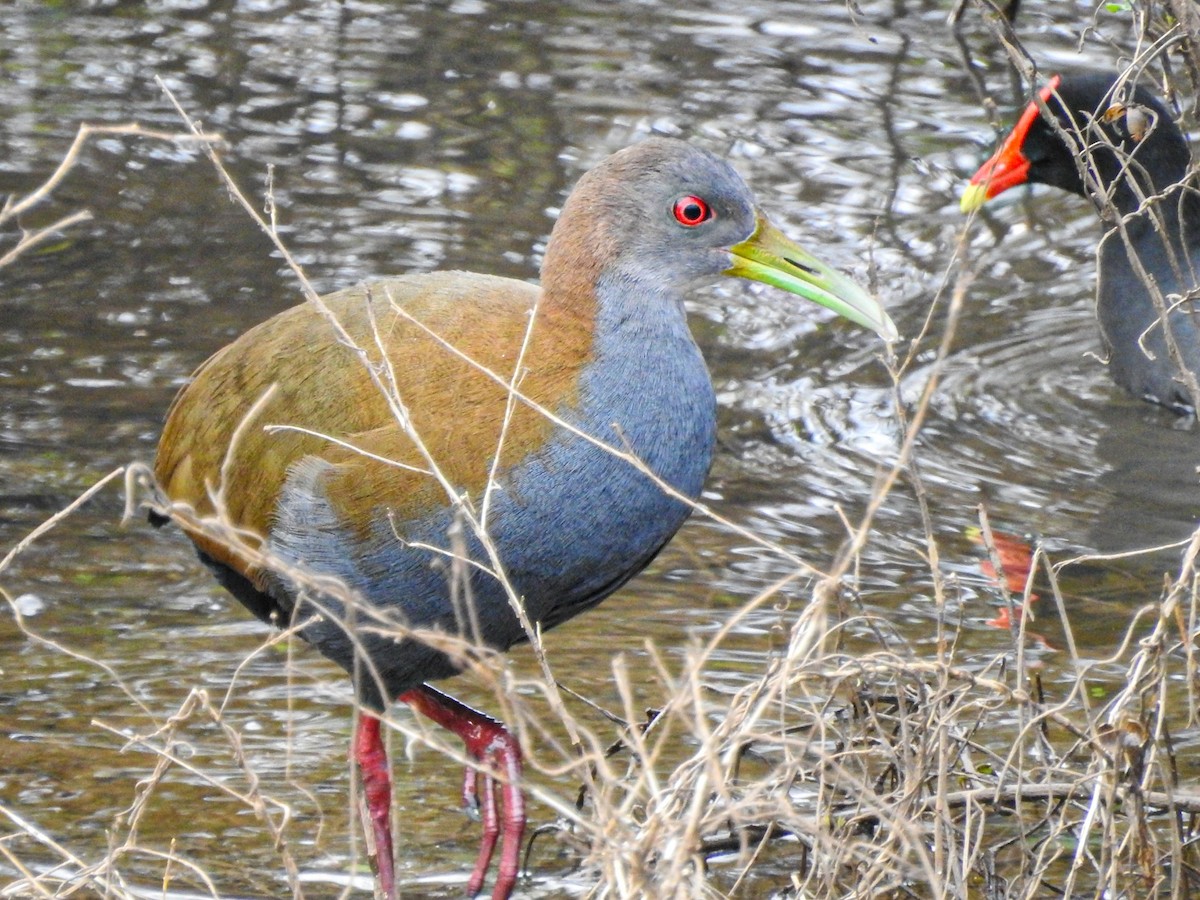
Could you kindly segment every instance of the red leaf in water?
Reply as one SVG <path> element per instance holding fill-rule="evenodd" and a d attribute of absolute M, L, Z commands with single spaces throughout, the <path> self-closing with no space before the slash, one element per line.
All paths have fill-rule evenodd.
<path fill-rule="evenodd" d="M 1009 592 L 1019 596 L 1023 595 L 1033 562 L 1032 548 L 1027 540 L 1015 535 L 994 530 L 992 534 L 996 554 L 1004 571 L 1006 585 Z M 1005 604 L 998 609 L 995 617 L 985 621 L 986 625 L 1005 630 L 1011 630 L 1020 623 L 1025 609 L 1025 604 L 1013 605 L 1011 617 L 1009 604 Z M 979 563 L 982 573 L 999 585 L 1000 580 L 991 558 L 983 558 Z M 1055 649 L 1041 634 L 1027 631 L 1026 636 L 1032 641 L 1049 650 Z M 981 546 L 985 544 L 981 531 L 975 528 L 967 529 L 968 538 Z M 1039 597 L 1031 592 L 1028 602 L 1030 606 Z"/>
<path fill-rule="evenodd" d="M 1023 594 L 1033 561 L 1032 549 L 1028 541 L 1019 536 L 1001 531 L 992 531 L 994 546 L 1004 572 L 1007 589 L 1015 594 Z M 980 561 L 980 568 L 984 575 L 998 582 L 997 572 L 990 558 L 986 558 Z M 978 544 L 984 545 L 982 533 L 978 528 L 968 528 L 967 533 L 969 539 Z M 1037 600 L 1037 594 L 1031 594 L 1030 602 Z"/>

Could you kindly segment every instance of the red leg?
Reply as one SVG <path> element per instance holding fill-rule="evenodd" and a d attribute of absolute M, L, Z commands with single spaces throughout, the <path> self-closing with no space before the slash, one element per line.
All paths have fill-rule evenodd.
<path fill-rule="evenodd" d="M 473 896 L 480 890 L 490 864 L 498 837 L 503 834 L 498 873 L 492 896 L 493 900 L 507 900 L 514 887 L 519 868 L 520 845 L 526 822 L 524 800 L 519 784 L 522 768 L 522 760 L 519 745 L 502 723 L 425 685 L 402 694 L 397 698 L 461 738 L 469 755 L 484 766 L 484 773 L 468 771 L 463 787 L 463 799 L 468 808 L 481 807 L 483 823 L 483 836 L 478 857 L 467 887 L 468 896 Z M 483 793 L 481 799 L 477 793 L 477 777 L 483 778 Z M 500 793 L 503 821 L 496 800 L 497 789 Z M 503 779 L 499 786 L 491 773 L 498 773 Z"/>
<path fill-rule="evenodd" d="M 464 809 L 469 817 L 474 820 L 480 820 L 480 805 L 477 788 L 478 776 L 478 770 L 469 766 L 465 768 L 462 789 L 462 802 Z"/>
<path fill-rule="evenodd" d="M 380 731 L 380 719 L 364 711 L 360 715 L 354 741 L 354 757 L 358 766 L 373 837 L 378 891 L 385 900 L 395 900 L 392 834 L 390 824 L 392 789 L 387 757 Z"/>

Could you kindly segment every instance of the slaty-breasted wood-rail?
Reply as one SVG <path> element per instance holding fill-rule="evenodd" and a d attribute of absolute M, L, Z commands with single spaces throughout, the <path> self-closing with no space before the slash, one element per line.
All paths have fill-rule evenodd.
<path fill-rule="evenodd" d="M 468 774 L 464 799 L 482 806 L 483 842 L 467 893 L 480 891 L 498 839 L 503 839 L 493 897 L 508 897 L 515 883 L 524 817 L 519 746 L 503 725 L 429 686 L 462 670 L 466 658 L 445 640 L 501 651 L 593 607 L 648 565 L 686 519 L 709 471 L 716 435 L 716 403 L 708 371 L 687 326 L 683 301 L 691 285 L 722 273 L 765 282 L 823 305 L 891 340 L 895 327 L 879 304 L 847 279 L 788 240 L 758 211 L 744 182 L 727 163 L 680 140 L 651 139 L 608 157 L 580 180 L 562 209 L 546 249 L 539 284 L 452 270 L 387 279 L 326 296 L 324 302 L 346 330 L 340 337 L 313 303 L 292 308 L 255 327 L 206 361 L 174 400 L 159 446 L 154 473 L 205 562 L 228 589 L 257 616 L 278 626 L 304 622 L 299 634 L 352 675 L 364 709 L 353 741 L 377 851 L 378 890 L 394 897 L 390 775 L 377 717 L 391 701 L 402 701 L 460 736 L 484 775 Z M 251 549 L 229 546 L 177 512 L 190 505 L 202 519 L 218 511 L 250 538 Z M 336 578 L 347 590 L 323 589 L 315 576 Z"/>

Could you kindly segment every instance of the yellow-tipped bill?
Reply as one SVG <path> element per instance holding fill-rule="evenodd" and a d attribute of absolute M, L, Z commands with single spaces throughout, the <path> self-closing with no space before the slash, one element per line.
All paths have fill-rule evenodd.
<path fill-rule="evenodd" d="M 969 183 L 964 190 L 960 200 L 960 210 L 964 213 L 971 213 L 981 208 L 988 199 L 988 188 L 986 184 Z"/>
<path fill-rule="evenodd" d="M 819 260 L 785 236 L 760 211 L 754 232 L 744 241 L 730 248 L 735 260 L 724 274 L 766 283 L 817 303 L 858 324 L 871 329 L 887 342 L 896 341 L 898 334 L 895 325 L 880 303 L 849 278 Z"/>
<path fill-rule="evenodd" d="M 960 208 L 963 213 L 971 213 L 983 206 L 986 201 L 1015 186 L 1027 183 L 1032 163 L 1024 153 L 1024 145 L 1031 129 L 1041 116 L 1037 103 L 1031 102 L 1026 108 L 1014 127 L 990 159 L 981 166 L 971 179 L 960 200 Z M 1062 78 L 1056 74 L 1040 92 L 1041 101 L 1047 104 L 1051 102 Z"/>

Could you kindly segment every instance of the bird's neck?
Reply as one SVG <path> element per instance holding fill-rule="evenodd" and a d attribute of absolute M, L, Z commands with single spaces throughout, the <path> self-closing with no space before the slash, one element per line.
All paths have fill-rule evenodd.
<path fill-rule="evenodd" d="M 715 395 L 703 359 L 689 331 L 679 286 L 662 278 L 661 266 L 642 258 L 631 260 L 617 251 L 617 243 L 591 217 L 567 216 L 564 211 L 547 247 L 542 269 L 542 294 L 535 336 L 557 343 L 572 333 L 589 342 L 579 385 L 580 404 L 567 416 L 584 432 L 612 446 L 632 452 L 660 478 L 691 497 L 698 495 L 709 466 L 715 439 Z M 584 333 L 571 325 L 585 319 L 589 326 Z M 634 478 L 634 482 L 659 495 L 659 489 Z"/>
<path fill-rule="evenodd" d="M 1165 184 L 1163 190 L 1145 190 L 1137 194 L 1127 185 L 1112 200 L 1131 239 L 1140 244 L 1146 241 L 1161 242 L 1173 252 L 1187 254 L 1187 248 L 1200 246 L 1200 196 L 1195 185 L 1190 182 L 1180 185 Z M 1117 225 L 1110 221 L 1109 226 Z M 1155 198 L 1146 202 L 1149 197 Z"/>
<path fill-rule="evenodd" d="M 677 352 L 675 341 L 692 344 L 683 309 L 682 286 L 673 279 L 665 276 L 672 260 L 663 260 L 652 253 L 636 254 L 623 253 L 621 240 L 608 223 L 611 217 L 582 213 L 577 195 L 584 194 L 583 210 L 604 202 L 599 198 L 589 199 L 586 189 L 578 189 L 567 204 L 577 204 L 575 209 L 565 208 L 552 232 L 542 264 L 540 314 L 548 321 L 563 323 L 578 320 L 590 323 L 594 335 L 593 354 L 611 360 L 622 354 L 622 348 L 640 347 L 637 353 L 650 357 Z"/>
<path fill-rule="evenodd" d="M 1158 218 L 1158 228 L 1166 228 L 1171 237 L 1183 235 L 1185 242 L 1195 242 L 1200 231 L 1200 196 L 1190 175 L 1190 153 L 1182 133 L 1172 127 L 1163 133 L 1145 141 L 1122 161 L 1114 154 L 1099 160 L 1100 180 L 1106 188 L 1117 213 L 1124 217 L 1135 215 L 1129 226 L 1135 229 L 1154 226 L 1154 216 Z M 1146 204 L 1147 198 L 1159 198 L 1152 202 L 1153 212 Z"/>
<path fill-rule="evenodd" d="M 579 183 L 566 202 L 551 232 L 541 267 L 542 306 L 553 314 L 578 309 L 585 315 L 594 315 L 596 299 L 596 286 L 606 266 L 618 256 L 619 239 L 608 225 L 606 216 L 601 214 L 605 201 L 588 172 Z"/>

